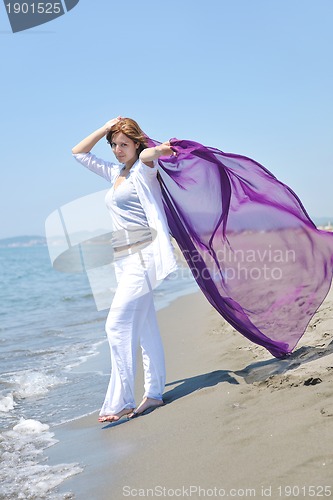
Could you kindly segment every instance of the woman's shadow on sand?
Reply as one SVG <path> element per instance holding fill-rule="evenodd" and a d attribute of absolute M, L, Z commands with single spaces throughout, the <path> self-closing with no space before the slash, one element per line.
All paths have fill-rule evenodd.
<path fill-rule="evenodd" d="M 181 398 L 201 389 L 211 387 L 223 382 L 237 385 L 240 383 L 235 376 L 242 377 L 247 384 L 251 384 L 255 382 L 263 382 L 273 375 L 283 374 L 290 370 L 294 369 L 301 365 L 315 360 L 321 357 L 329 355 L 333 353 L 333 340 L 328 346 L 323 348 L 319 347 L 305 346 L 298 349 L 291 354 L 283 358 L 276 359 L 276 358 L 258 362 L 252 363 L 240 371 L 218 370 L 188 378 L 174 381 L 166 384 L 166 387 L 177 385 L 163 394 L 164 403 L 169 404 Z"/>
<path fill-rule="evenodd" d="M 263 361 L 252 363 L 243 369 L 238 371 L 224 370 L 219 370 L 167 383 L 165 387 L 176 386 L 164 393 L 163 398 L 165 404 L 169 404 L 177 400 L 201 389 L 212 387 L 224 382 L 231 384 L 239 385 L 241 383 L 236 379 L 242 377 L 247 384 L 251 384 L 255 382 L 263 382 L 273 375 L 283 374 L 290 370 L 294 369 L 303 364 L 308 363 L 322 357 L 327 356 L 333 353 L 333 340 L 329 345 L 323 348 L 319 347 L 305 346 L 298 349 L 286 357 L 277 359 L 275 358 Z M 128 421 L 121 418 L 121 420 L 107 424 L 103 429 L 118 426 Z M 145 415 L 155 410 L 152 408 L 142 414 Z"/>

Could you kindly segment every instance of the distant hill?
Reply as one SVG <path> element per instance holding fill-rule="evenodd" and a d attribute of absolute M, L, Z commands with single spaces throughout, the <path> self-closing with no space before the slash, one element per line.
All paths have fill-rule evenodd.
<path fill-rule="evenodd" d="M 47 242 L 45 237 L 32 235 L 25 235 L 23 236 L 19 236 L 1 239 L 0 240 L 0 248 L 26 247 L 39 246 L 46 246 Z"/>

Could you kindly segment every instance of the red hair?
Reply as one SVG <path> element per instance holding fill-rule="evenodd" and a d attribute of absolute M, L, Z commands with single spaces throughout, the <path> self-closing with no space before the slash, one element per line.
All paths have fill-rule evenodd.
<path fill-rule="evenodd" d="M 138 151 L 138 155 L 143 150 L 148 147 L 147 144 L 147 137 L 141 129 L 136 121 L 130 118 L 121 118 L 116 124 L 111 127 L 106 137 L 108 143 L 111 144 L 113 136 L 119 133 L 122 133 L 135 142 L 140 144 Z"/>

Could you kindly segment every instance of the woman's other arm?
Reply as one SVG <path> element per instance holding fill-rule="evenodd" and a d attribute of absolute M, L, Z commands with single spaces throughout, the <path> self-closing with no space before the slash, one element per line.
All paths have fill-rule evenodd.
<path fill-rule="evenodd" d="M 169 141 L 167 141 L 158 146 L 151 148 L 147 148 L 143 150 L 140 154 L 140 160 L 145 164 L 150 167 L 154 167 L 153 161 L 157 159 L 162 156 L 172 156 L 176 154 L 171 148 L 170 145 Z"/>
<path fill-rule="evenodd" d="M 80 154 L 89 153 L 96 143 L 106 135 L 109 131 L 111 127 L 119 121 L 122 117 L 118 117 L 106 122 L 103 126 L 96 130 L 72 148 L 72 154 Z"/>

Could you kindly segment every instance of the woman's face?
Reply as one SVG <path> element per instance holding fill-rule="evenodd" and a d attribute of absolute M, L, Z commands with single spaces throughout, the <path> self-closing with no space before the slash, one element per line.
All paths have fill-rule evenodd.
<path fill-rule="evenodd" d="M 111 145 L 112 150 L 116 157 L 119 162 L 125 164 L 129 164 L 136 161 L 138 157 L 138 150 L 139 144 L 134 142 L 134 141 L 121 132 L 113 135 Z"/>

